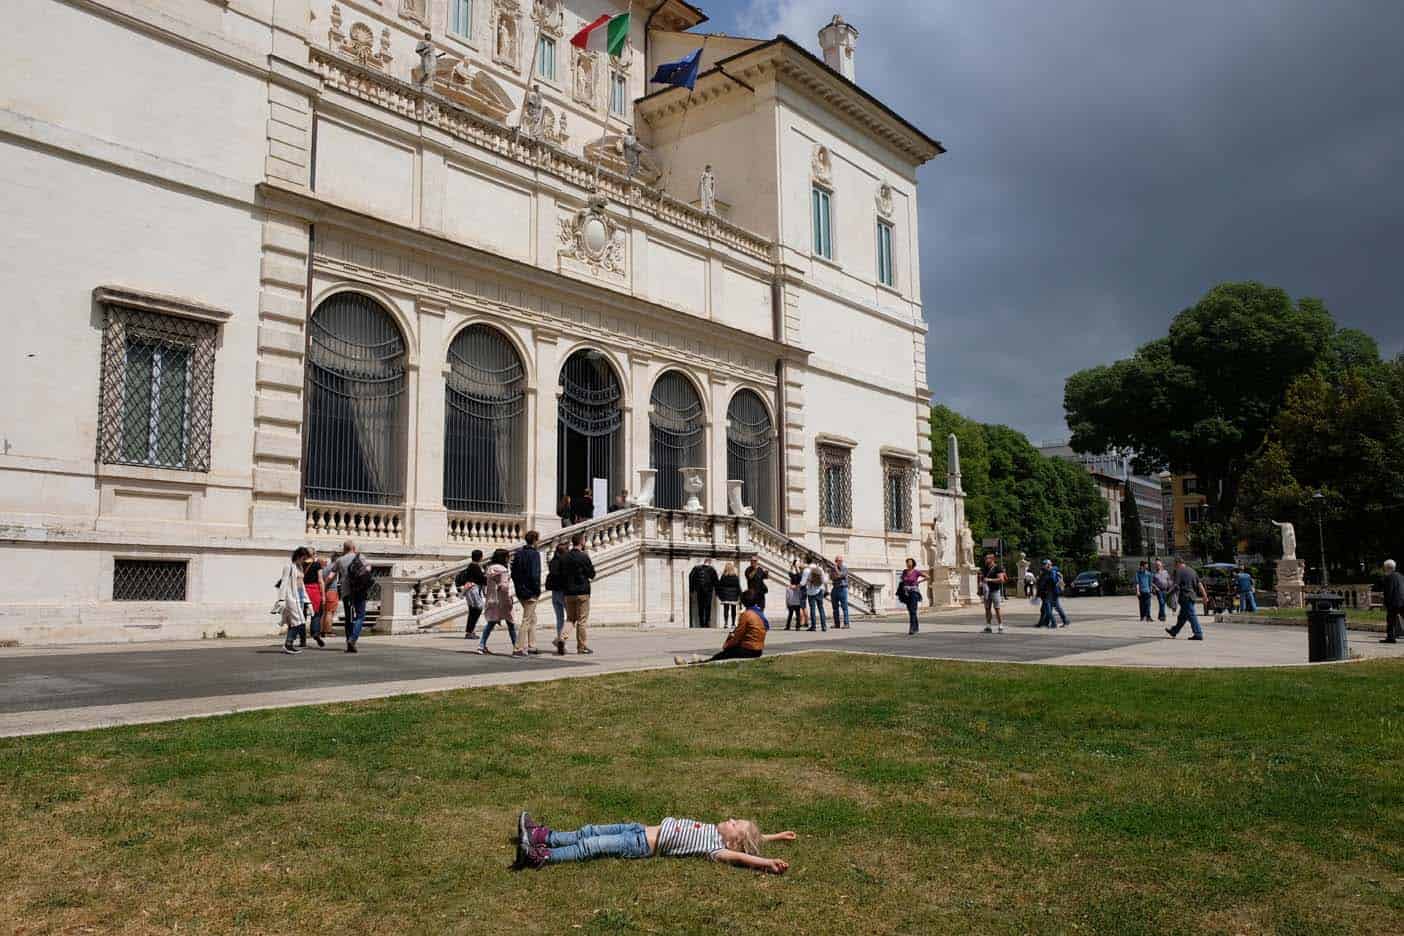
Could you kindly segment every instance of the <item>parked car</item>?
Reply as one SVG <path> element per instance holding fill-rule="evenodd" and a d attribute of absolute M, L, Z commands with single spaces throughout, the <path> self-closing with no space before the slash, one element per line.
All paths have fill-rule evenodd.
<path fill-rule="evenodd" d="M 1068 596 L 1100 596 L 1107 592 L 1103 574 L 1097 571 L 1090 570 L 1079 573 L 1068 587 L 1067 592 Z"/>

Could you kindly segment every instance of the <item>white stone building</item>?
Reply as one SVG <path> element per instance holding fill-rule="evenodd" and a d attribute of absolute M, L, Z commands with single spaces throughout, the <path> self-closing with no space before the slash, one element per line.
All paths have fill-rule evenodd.
<path fill-rule="evenodd" d="M 3 421 L 0 425 L 0 639 L 34 642 L 270 633 L 273 581 L 292 546 L 356 539 L 381 572 L 380 627 L 427 628 L 457 613 L 451 573 L 472 547 L 514 546 L 528 527 L 555 535 L 559 498 L 598 484 L 644 503 L 584 523 L 598 568 L 594 623 L 686 625 L 686 571 L 702 556 L 740 560 L 754 553 L 778 573 L 793 558 L 845 554 L 859 581 L 854 603 L 891 604 L 893 573 L 929 539 L 952 566 L 964 499 L 931 486 L 916 204 L 917 168 L 944 150 L 852 82 L 857 31 L 837 19 L 821 33 L 828 65 L 784 37 L 763 42 L 691 32 L 706 16 L 683 0 L 645 0 L 632 6 L 630 43 L 616 59 L 577 50 L 568 39 L 608 3 L 541 0 L 12 0 L 0 42 L 0 178 L 5 206 Z M 649 86 L 655 66 L 704 46 L 696 90 Z M 716 181 L 704 207 L 698 181 L 708 164 Z"/>

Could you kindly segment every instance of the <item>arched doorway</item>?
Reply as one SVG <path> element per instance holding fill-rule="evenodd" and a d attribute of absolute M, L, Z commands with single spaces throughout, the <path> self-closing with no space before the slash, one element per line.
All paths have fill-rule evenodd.
<path fill-rule="evenodd" d="M 623 433 L 622 388 L 618 377 L 603 353 L 592 349 L 582 349 L 572 354 L 561 369 L 558 414 L 558 431 L 557 500 L 568 494 L 577 499 L 582 492 L 593 489 L 593 480 L 600 477 L 607 481 L 608 497 L 613 498 L 622 487 L 623 465 Z M 600 510 L 606 510 L 609 504 L 597 504 Z"/>
<path fill-rule="evenodd" d="M 365 295 L 347 292 L 334 295 L 320 304 L 311 317 L 305 384 L 307 407 L 304 493 L 308 500 L 377 505 L 401 505 L 405 494 L 406 413 L 405 408 L 405 341 L 393 318 L 378 302 Z"/>
<path fill-rule="evenodd" d="M 657 471 L 655 503 L 658 507 L 675 509 L 683 507 L 685 498 L 679 468 L 705 466 L 705 414 L 702 403 L 694 386 L 684 375 L 676 371 L 666 371 L 655 382 L 650 399 L 650 466 Z"/>
<path fill-rule="evenodd" d="M 486 325 L 474 324 L 457 334 L 448 352 L 449 371 L 445 388 L 446 399 L 444 441 L 444 503 L 448 510 L 485 513 L 518 514 L 524 511 L 526 463 L 526 369 L 514 346 L 501 331 Z"/>
<path fill-rule="evenodd" d="M 757 518 L 768 524 L 775 525 L 776 445 L 774 427 L 768 411 L 759 395 L 750 390 L 741 390 L 733 396 L 727 411 L 727 457 L 728 479 L 743 481 L 743 502 L 754 510 Z"/>

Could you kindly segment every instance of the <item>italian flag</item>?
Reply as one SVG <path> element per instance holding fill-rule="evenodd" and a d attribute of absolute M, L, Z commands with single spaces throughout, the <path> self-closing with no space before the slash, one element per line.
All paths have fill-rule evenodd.
<path fill-rule="evenodd" d="M 612 56 L 620 56 L 629 35 L 630 25 L 630 16 L 627 12 L 617 15 L 603 14 L 575 34 L 570 41 L 572 45 L 587 51 L 603 51 Z"/>

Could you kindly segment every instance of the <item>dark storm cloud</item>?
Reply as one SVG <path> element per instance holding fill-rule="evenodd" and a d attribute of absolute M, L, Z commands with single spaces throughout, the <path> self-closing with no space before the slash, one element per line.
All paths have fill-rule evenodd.
<path fill-rule="evenodd" d="M 920 174 L 923 299 L 929 326 L 929 375 L 934 397 L 977 419 L 1011 424 L 1036 439 L 1063 436 L 1062 381 L 1074 370 L 1127 355 L 1141 342 L 1164 333 L 1171 317 L 1221 279 L 1257 279 L 1324 299 L 1339 323 L 1370 331 L 1390 355 L 1404 348 L 1404 20 L 1402 0 L 1270 2 L 1243 0 L 1116 2 L 1112 0 L 844 3 L 833 0 L 756 0 L 747 7 L 706 4 L 718 28 L 758 34 L 784 33 L 814 49 L 816 31 L 837 9 L 861 30 L 856 61 L 858 82 L 950 148 Z"/>

